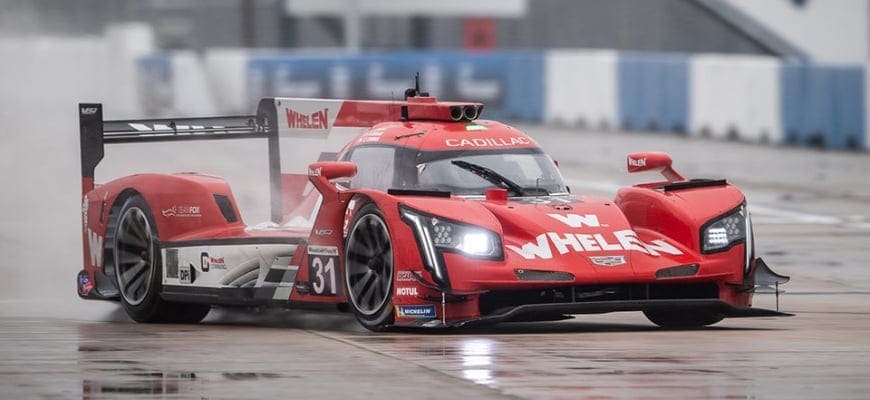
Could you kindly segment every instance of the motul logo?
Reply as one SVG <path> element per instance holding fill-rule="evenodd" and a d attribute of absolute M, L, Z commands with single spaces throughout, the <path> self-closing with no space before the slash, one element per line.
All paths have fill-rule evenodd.
<path fill-rule="evenodd" d="M 308 114 L 300 113 L 289 108 L 285 109 L 288 128 L 295 129 L 329 129 L 328 122 L 328 108 Z"/>

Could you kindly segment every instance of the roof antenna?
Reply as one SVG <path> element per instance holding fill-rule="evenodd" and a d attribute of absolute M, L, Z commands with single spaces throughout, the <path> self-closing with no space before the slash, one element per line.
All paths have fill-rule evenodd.
<path fill-rule="evenodd" d="M 405 90 L 405 97 L 406 101 L 409 97 L 428 97 L 430 93 L 426 92 L 421 92 L 420 87 L 420 75 L 418 70 L 415 75 L 415 84 L 414 88 L 409 88 Z"/>

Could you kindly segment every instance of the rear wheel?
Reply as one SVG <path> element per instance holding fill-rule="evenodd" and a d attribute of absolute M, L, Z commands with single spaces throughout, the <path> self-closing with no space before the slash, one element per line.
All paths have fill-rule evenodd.
<path fill-rule="evenodd" d="M 698 328 L 715 324 L 721 321 L 724 317 L 723 315 L 705 310 L 648 310 L 643 312 L 650 321 L 663 328 L 684 329 Z"/>
<path fill-rule="evenodd" d="M 175 303 L 165 301 L 159 296 L 162 286 L 162 265 L 157 232 L 150 209 L 142 196 L 134 195 L 126 200 L 120 210 L 112 248 L 117 286 L 121 295 L 121 300 L 127 314 L 136 322 L 185 322 L 192 323 L 199 322 L 209 311 L 210 305 Z"/>
<path fill-rule="evenodd" d="M 345 281 L 347 289 L 348 303 L 361 324 L 372 331 L 382 331 L 394 322 L 392 298 L 393 282 L 393 251 L 388 228 L 383 215 L 374 203 L 368 203 L 360 208 L 352 222 L 345 248 Z"/>

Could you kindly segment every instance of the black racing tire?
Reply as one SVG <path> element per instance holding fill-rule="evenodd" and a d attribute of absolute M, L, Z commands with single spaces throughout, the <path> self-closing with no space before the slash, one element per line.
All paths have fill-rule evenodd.
<path fill-rule="evenodd" d="M 660 327 L 668 329 L 689 329 L 705 327 L 719 322 L 725 317 L 721 314 L 704 310 L 647 310 L 643 312 L 649 320 Z"/>
<path fill-rule="evenodd" d="M 378 332 L 387 330 L 395 321 L 392 298 L 394 281 L 394 263 L 392 247 L 388 226 L 382 213 L 374 203 L 368 202 L 360 207 L 352 220 L 345 245 L 345 284 L 349 307 L 361 325 L 372 331 Z"/>
<path fill-rule="evenodd" d="M 120 293 L 120 299 L 127 314 L 136 322 L 151 323 L 163 322 L 196 323 L 202 320 L 210 310 L 210 305 L 167 302 L 160 297 L 162 286 L 162 264 L 158 233 L 154 219 L 147 202 L 140 195 L 133 195 L 126 199 L 120 209 L 114 235 L 114 241 L 111 246 L 115 271 L 115 282 Z"/>

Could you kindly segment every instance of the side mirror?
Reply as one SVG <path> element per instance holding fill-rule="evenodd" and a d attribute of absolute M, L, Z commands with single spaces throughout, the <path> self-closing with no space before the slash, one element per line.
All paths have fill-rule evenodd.
<path fill-rule="evenodd" d="M 629 173 L 648 171 L 659 171 L 670 182 L 686 180 L 683 176 L 677 172 L 672 167 L 672 159 L 667 153 L 659 152 L 642 152 L 640 153 L 632 153 L 627 156 L 627 169 Z"/>
<path fill-rule="evenodd" d="M 333 161 L 327 161 L 325 162 L 317 162 L 310 164 L 308 174 L 310 177 L 319 176 L 329 180 L 340 178 L 346 178 L 353 177 L 357 172 L 357 168 L 355 164 L 351 162 Z"/>

